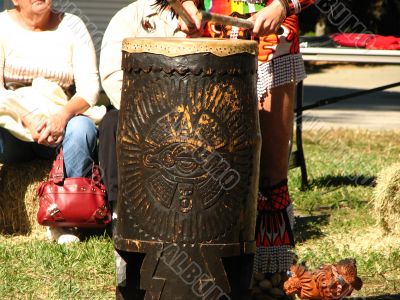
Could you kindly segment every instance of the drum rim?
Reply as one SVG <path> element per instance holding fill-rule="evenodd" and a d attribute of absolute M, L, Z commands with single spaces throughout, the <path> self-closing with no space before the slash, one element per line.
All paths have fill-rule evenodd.
<path fill-rule="evenodd" d="M 159 54 L 171 57 L 174 57 L 184 55 L 204 53 L 211 53 L 218 56 L 228 56 L 237 54 L 246 53 L 257 56 L 258 52 L 258 45 L 256 41 L 233 39 L 205 38 L 127 38 L 123 40 L 122 47 L 122 51 L 130 53 L 146 53 Z"/>

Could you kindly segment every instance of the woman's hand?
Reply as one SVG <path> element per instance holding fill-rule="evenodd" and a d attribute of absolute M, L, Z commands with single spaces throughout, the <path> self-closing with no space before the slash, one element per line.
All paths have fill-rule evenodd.
<path fill-rule="evenodd" d="M 190 29 L 188 26 L 183 20 L 180 16 L 178 19 L 178 24 L 181 31 L 185 32 L 188 36 L 193 37 L 197 37 L 202 36 L 203 32 L 203 25 L 204 25 L 202 21 L 198 16 L 198 10 L 196 5 L 194 1 L 187 0 L 189 1 L 183 1 L 182 5 L 193 21 L 196 28 Z"/>
<path fill-rule="evenodd" d="M 37 142 L 40 136 L 40 134 L 37 130 L 44 120 L 46 118 L 42 115 L 33 115 L 29 114 L 27 115 L 26 115 L 21 118 L 22 120 L 23 126 L 29 130 L 31 134 L 32 138 L 35 142 Z"/>
<path fill-rule="evenodd" d="M 65 128 L 71 116 L 62 109 L 60 111 L 44 120 L 38 127 L 37 130 L 40 135 L 37 141 L 40 144 L 50 147 L 55 147 L 59 145 L 63 139 L 65 132 Z"/>
<path fill-rule="evenodd" d="M 260 11 L 249 18 L 249 20 L 254 21 L 255 25 L 253 29 L 253 33 L 257 36 L 262 36 L 271 34 L 277 32 L 286 17 L 286 12 L 285 8 L 281 2 L 276 0 L 271 3 L 271 4 L 264 8 Z"/>
<path fill-rule="evenodd" d="M 85 100 L 79 96 L 75 95 L 69 100 L 67 104 L 56 113 L 43 121 L 36 130 L 41 134 L 37 142 L 46 146 L 51 147 L 55 147 L 59 145 L 62 141 L 64 137 L 66 127 L 69 120 L 73 117 L 84 112 L 89 108 L 89 104 Z"/>

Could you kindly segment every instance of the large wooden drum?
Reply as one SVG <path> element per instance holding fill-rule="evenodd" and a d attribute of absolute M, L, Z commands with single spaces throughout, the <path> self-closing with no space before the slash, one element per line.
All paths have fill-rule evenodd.
<path fill-rule="evenodd" d="M 137 276 L 137 289 L 142 290 L 143 298 L 164 300 L 179 299 L 248 299 L 252 265 L 252 254 L 255 249 L 254 235 L 256 214 L 256 199 L 259 168 L 260 138 L 256 97 L 257 43 L 249 41 L 206 39 L 141 39 L 124 39 L 122 64 L 124 75 L 117 143 L 117 152 L 119 175 L 118 217 L 114 237 L 115 246 L 119 250 L 136 255 L 137 269 L 141 271 Z"/>

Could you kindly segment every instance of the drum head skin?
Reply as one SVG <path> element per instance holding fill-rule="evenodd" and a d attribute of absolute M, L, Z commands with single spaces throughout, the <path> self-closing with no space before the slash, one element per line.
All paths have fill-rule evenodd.
<path fill-rule="evenodd" d="M 257 42 L 253 41 L 226 39 L 196 38 L 128 38 L 123 40 L 122 50 L 131 53 L 142 53 L 146 52 L 155 54 L 159 54 L 171 57 L 200 53 L 211 53 L 220 57 L 243 53 L 249 53 L 247 54 L 257 55 L 258 46 Z"/>

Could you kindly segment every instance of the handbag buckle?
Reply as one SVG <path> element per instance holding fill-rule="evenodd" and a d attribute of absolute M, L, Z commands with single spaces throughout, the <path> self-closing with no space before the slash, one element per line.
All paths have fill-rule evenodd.
<path fill-rule="evenodd" d="M 51 217 L 53 217 L 57 214 L 61 212 L 60 211 L 56 204 L 52 203 L 54 204 L 49 205 L 48 209 L 47 210 L 47 211 Z"/>
<path fill-rule="evenodd" d="M 96 216 L 101 219 L 105 218 L 107 214 L 107 207 L 108 206 L 104 205 L 100 207 L 96 210 Z"/>

